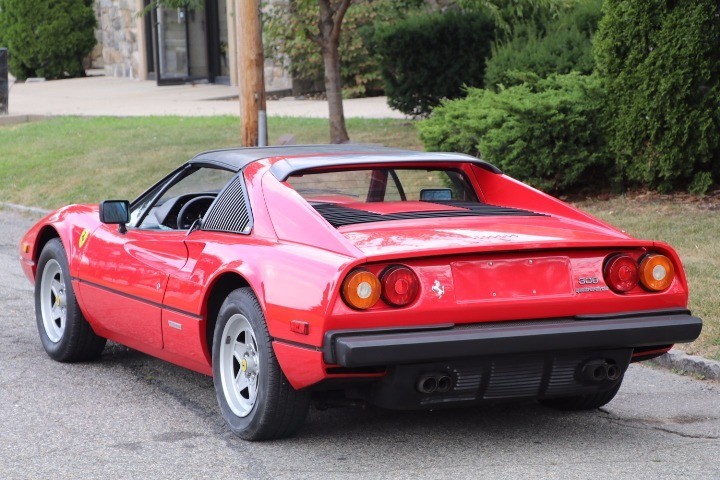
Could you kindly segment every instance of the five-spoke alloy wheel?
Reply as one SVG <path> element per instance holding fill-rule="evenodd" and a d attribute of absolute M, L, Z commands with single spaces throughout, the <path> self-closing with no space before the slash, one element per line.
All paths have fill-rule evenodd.
<path fill-rule="evenodd" d="M 239 417 L 245 417 L 249 414 L 257 400 L 260 369 L 257 344 L 254 331 L 247 318 L 240 314 L 234 314 L 226 324 L 222 336 L 223 340 L 220 345 L 220 377 L 225 397 L 231 410 Z"/>
<path fill-rule="evenodd" d="M 44 329 L 49 339 L 55 343 L 59 342 L 63 335 L 67 319 L 67 308 L 66 287 L 64 277 L 59 262 L 53 258 L 46 263 L 40 281 L 41 311 Z"/>
<path fill-rule="evenodd" d="M 300 428 L 307 414 L 310 402 L 310 392 L 295 390 L 289 383 L 278 364 L 262 310 L 252 290 L 246 287 L 232 291 L 226 298 L 220 309 L 214 331 L 212 350 L 213 375 L 216 394 L 221 412 L 233 433 L 246 440 L 263 440 L 280 438 L 292 435 Z"/>
<path fill-rule="evenodd" d="M 37 278 L 35 285 L 35 307 L 38 330 L 44 348 L 50 357 L 57 361 L 66 362 L 91 360 L 99 357 L 107 340 L 96 335 L 82 314 L 77 302 L 70 277 L 67 257 L 62 242 L 56 237 L 47 242 L 38 258 Z"/>

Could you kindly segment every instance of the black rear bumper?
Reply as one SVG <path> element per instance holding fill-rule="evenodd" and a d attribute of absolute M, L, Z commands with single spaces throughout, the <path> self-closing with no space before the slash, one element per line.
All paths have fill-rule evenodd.
<path fill-rule="evenodd" d="M 514 322 L 501 322 L 467 325 L 444 325 L 422 328 L 350 331 L 346 330 L 330 331 L 325 335 L 324 358 L 326 363 L 350 368 L 409 364 L 470 357 L 549 352 L 564 350 L 636 348 L 690 342 L 699 336 L 702 326 L 701 319 L 691 315 L 687 309 L 657 311 L 633 312 L 604 316 L 581 316 L 572 318 Z"/>

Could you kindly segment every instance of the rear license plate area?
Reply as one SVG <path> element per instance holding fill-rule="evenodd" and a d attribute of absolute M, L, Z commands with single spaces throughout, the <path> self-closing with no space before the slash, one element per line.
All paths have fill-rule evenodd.
<path fill-rule="evenodd" d="M 554 256 L 552 257 L 533 257 L 463 261 L 459 261 L 451 263 L 456 300 L 462 302 L 539 297 L 573 295 L 571 268 L 569 257 Z"/>

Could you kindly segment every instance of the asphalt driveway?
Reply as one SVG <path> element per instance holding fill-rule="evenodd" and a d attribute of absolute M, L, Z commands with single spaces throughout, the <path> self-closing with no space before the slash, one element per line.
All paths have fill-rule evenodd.
<path fill-rule="evenodd" d="M 534 404 L 494 406 L 475 409 L 412 413 L 344 408 L 311 412 L 304 429 L 294 439 L 248 444 L 230 434 L 218 412 L 211 379 L 114 344 L 107 348 L 101 360 L 90 364 L 58 364 L 47 358 L 39 342 L 34 318 L 32 289 L 19 268 L 17 243 L 34 218 L 8 210 L 0 211 L 0 469 L 0 479 L 29 478 L 321 478 L 590 478 L 597 479 L 720 478 L 720 385 L 636 365 L 632 366 L 616 399 L 605 408 L 591 412 L 563 414 Z"/>

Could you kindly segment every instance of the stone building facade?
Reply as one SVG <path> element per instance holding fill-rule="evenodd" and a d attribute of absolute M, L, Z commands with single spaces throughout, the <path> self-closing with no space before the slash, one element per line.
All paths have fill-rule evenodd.
<path fill-rule="evenodd" d="M 208 81 L 237 85 L 237 80 L 235 4 L 238 0 L 205 0 L 205 9 L 194 11 L 170 9 L 157 10 L 151 15 L 139 15 L 149 0 L 95 0 L 95 7 L 98 20 L 96 34 L 98 46 L 90 58 L 91 67 L 104 69 L 105 75 L 143 80 L 157 79 L 159 69 L 161 80 L 170 77 L 170 83 Z M 292 80 L 285 69 L 267 60 L 265 67 L 266 91 L 271 92 L 291 90 Z"/>
<path fill-rule="evenodd" d="M 140 42 L 138 38 L 142 33 L 142 20 L 136 15 L 142 8 L 142 1 L 130 0 L 97 0 L 96 6 L 98 14 L 98 40 L 102 47 L 102 63 L 106 75 L 115 77 L 142 78 L 144 72 L 141 67 Z"/>
<path fill-rule="evenodd" d="M 145 79 L 147 73 L 142 64 L 146 57 L 140 54 L 140 45 L 145 41 L 138 36 L 145 33 L 143 19 L 137 15 L 143 7 L 143 2 L 134 0 L 97 0 L 96 5 L 98 20 L 98 29 L 96 35 L 102 51 L 101 62 L 95 62 L 97 67 L 102 65 L 107 76 Z"/>

